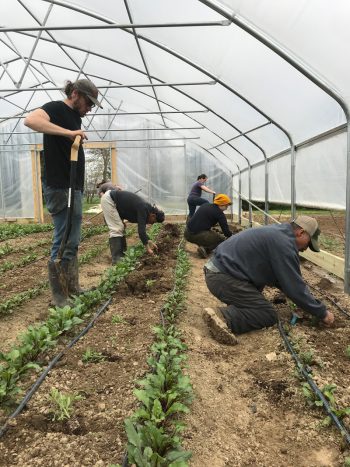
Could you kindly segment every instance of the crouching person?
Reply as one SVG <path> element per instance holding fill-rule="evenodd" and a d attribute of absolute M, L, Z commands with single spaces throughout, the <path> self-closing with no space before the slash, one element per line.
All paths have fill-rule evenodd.
<path fill-rule="evenodd" d="M 125 234 L 125 226 L 123 221 L 126 220 L 132 223 L 137 223 L 139 237 L 149 254 L 153 254 L 157 247 L 148 237 L 146 231 L 146 224 L 153 224 L 157 222 L 162 223 L 165 218 L 164 212 L 144 200 L 139 196 L 131 192 L 116 190 L 109 190 L 101 197 L 101 205 L 106 222 L 109 228 L 109 242 L 113 265 L 117 263 L 124 255 L 127 248 L 127 244 Z"/>
<path fill-rule="evenodd" d="M 214 309 L 207 308 L 204 315 L 213 336 L 220 342 L 232 345 L 238 343 L 235 335 L 272 326 L 277 323 L 278 317 L 273 305 L 261 293 L 265 285 L 277 287 L 299 307 L 318 318 L 327 326 L 333 323 L 334 317 L 322 302 L 313 297 L 301 275 L 298 251 L 304 251 L 309 247 L 312 251 L 319 252 L 318 237 L 320 232 L 316 219 L 306 216 L 298 216 L 293 223 L 287 223 L 246 230 L 232 237 L 218 246 L 214 254 L 204 267 L 206 284 L 211 293 L 228 306 Z"/>
<path fill-rule="evenodd" d="M 202 204 L 188 222 L 184 235 L 185 239 L 191 243 L 198 245 L 197 252 L 201 258 L 206 258 L 210 252 L 216 248 L 219 244 L 232 235 L 232 233 L 229 229 L 224 211 L 232 204 L 231 200 L 226 194 L 217 194 L 214 199 L 213 203 L 208 203 Z M 211 229 L 218 223 L 221 226 L 222 234 Z"/>

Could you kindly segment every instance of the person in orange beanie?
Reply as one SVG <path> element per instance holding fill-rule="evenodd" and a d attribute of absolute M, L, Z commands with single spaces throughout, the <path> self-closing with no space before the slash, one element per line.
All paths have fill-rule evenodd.
<path fill-rule="evenodd" d="M 229 228 L 227 222 L 224 212 L 232 203 L 230 198 L 225 194 L 217 194 L 214 199 L 213 203 L 206 203 L 199 207 L 199 208 L 188 222 L 184 235 L 185 239 L 191 243 L 197 244 L 198 246 L 197 252 L 201 258 L 206 258 L 210 252 L 216 248 L 221 242 L 230 237 L 232 233 Z M 222 232 L 222 234 L 211 229 L 219 222 Z"/>

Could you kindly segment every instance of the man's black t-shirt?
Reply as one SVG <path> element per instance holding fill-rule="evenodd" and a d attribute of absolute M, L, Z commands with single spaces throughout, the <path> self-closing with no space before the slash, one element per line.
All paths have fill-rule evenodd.
<path fill-rule="evenodd" d="M 60 136 L 44 134 L 44 149 L 46 173 L 46 179 L 47 186 L 54 188 L 68 188 L 70 183 L 70 155 L 72 142 L 69 138 Z M 50 122 L 64 128 L 71 130 L 77 130 L 81 128 L 81 118 L 78 112 L 71 108 L 62 101 L 55 101 L 44 104 L 41 108 L 50 116 Z M 85 160 L 83 148 L 80 145 L 78 156 L 76 185 L 74 189 L 83 190 L 84 182 L 84 174 Z"/>

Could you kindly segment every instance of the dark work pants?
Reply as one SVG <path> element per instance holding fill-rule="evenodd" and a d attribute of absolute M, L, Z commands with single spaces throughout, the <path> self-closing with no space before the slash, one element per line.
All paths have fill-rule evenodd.
<path fill-rule="evenodd" d="M 242 334 L 250 331 L 272 326 L 277 323 L 277 314 L 271 303 L 267 301 L 258 289 L 252 284 L 246 281 L 242 281 L 234 278 L 230 275 L 218 272 L 216 273 L 204 268 L 206 284 L 212 294 L 228 306 L 220 308 L 227 322 L 229 328 L 236 334 Z"/>
<path fill-rule="evenodd" d="M 208 200 L 199 196 L 189 196 L 187 200 L 188 205 L 189 209 L 189 213 L 188 218 L 189 219 L 193 216 L 196 210 L 196 207 L 209 202 Z"/>
<path fill-rule="evenodd" d="M 197 244 L 198 246 L 202 246 L 209 252 L 215 249 L 219 244 L 225 240 L 225 236 L 215 231 L 211 230 L 202 231 L 196 234 L 192 234 L 186 229 L 184 233 L 185 239 L 191 243 Z"/>

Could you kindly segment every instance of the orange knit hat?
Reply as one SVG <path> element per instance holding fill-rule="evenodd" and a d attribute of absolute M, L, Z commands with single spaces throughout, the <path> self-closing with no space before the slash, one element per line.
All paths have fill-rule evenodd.
<path fill-rule="evenodd" d="M 217 205 L 231 205 L 232 203 L 231 199 L 226 195 L 224 194 L 217 194 L 214 199 L 213 203 Z"/>

